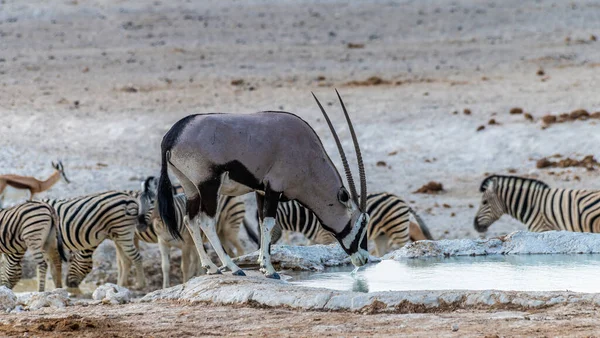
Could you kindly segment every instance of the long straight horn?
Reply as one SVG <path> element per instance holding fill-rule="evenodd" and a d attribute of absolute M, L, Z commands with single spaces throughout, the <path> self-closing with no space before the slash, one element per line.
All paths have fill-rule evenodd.
<path fill-rule="evenodd" d="M 363 213 L 366 209 L 367 189 L 366 178 L 362 156 L 357 138 L 350 118 L 339 92 L 335 89 L 337 95 L 340 102 L 347 122 L 349 127 L 355 149 L 359 171 L 360 182 L 361 186 L 360 197 L 360 208 Z"/>
<path fill-rule="evenodd" d="M 337 134 L 328 116 L 323 107 L 317 98 L 314 93 L 311 92 L 319 107 L 322 113 L 325 118 L 328 125 L 336 143 L 338 150 L 339 151 L 346 176 L 349 186 L 352 199 L 356 202 L 358 201 L 358 197 L 356 191 L 356 189 L 352 175 L 343 149 Z"/>

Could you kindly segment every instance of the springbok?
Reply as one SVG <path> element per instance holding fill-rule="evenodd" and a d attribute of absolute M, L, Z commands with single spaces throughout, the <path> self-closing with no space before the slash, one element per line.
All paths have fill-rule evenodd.
<path fill-rule="evenodd" d="M 29 192 L 28 200 L 32 199 L 34 195 L 48 190 L 62 178 L 65 183 L 69 184 L 70 182 L 65 173 L 63 164 L 60 160 L 58 163 L 52 162 L 52 166 L 55 170 L 53 174 L 45 180 L 42 181 L 30 176 L 23 176 L 10 174 L 6 175 L 0 175 L 0 208 L 2 208 L 8 186 L 13 189 L 22 191 L 24 193 Z"/>
<path fill-rule="evenodd" d="M 349 194 L 335 166 L 326 152 L 319 137 L 309 124 L 296 115 L 285 112 L 262 112 L 251 114 L 203 114 L 187 116 L 176 123 L 164 136 L 161 146 L 162 163 L 158 189 L 158 203 L 160 215 L 172 235 L 181 239 L 176 220 L 171 181 L 168 175 L 169 167 L 182 185 L 187 199 L 188 226 L 204 268 L 211 274 L 217 274 L 221 271 L 208 257 L 203 247 L 200 229 L 205 233 L 224 266 L 232 271 L 234 275 L 245 275 L 222 248 L 215 230 L 216 218 L 221 207 L 218 202 L 218 195 L 238 196 L 255 191 L 261 224 L 261 246 L 259 260 L 262 272 L 269 278 L 279 278 L 270 260 L 271 232 L 274 226 L 279 201 L 295 200 L 314 212 L 325 229 L 331 232 L 357 267 L 366 264 L 369 258 L 366 233 L 369 216 L 366 212 L 367 187 L 361 153 L 354 129 L 341 97 L 336 91 L 353 139 L 359 169 L 361 190 L 360 201 L 344 151 L 330 119 L 317 98 L 313 95 L 332 133 L 341 157 L 350 189 Z"/>

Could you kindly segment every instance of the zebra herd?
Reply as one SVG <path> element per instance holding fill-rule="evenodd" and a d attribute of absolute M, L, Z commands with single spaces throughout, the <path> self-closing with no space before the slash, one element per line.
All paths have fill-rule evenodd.
<path fill-rule="evenodd" d="M 136 272 L 136 287 L 143 288 L 146 282 L 142 266 L 142 257 L 138 248 L 139 241 L 158 244 L 161 255 L 161 267 L 163 275 L 163 287 L 169 287 L 170 252 L 171 246 L 182 250 L 181 269 L 184 281 L 201 273 L 198 255 L 186 226 L 186 199 L 184 194 L 173 191 L 177 220 L 183 239 L 175 238 L 169 233 L 156 211 L 156 179 L 150 176 L 142 185 L 142 191 L 109 191 L 86 196 L 66 199 L 44 199 L 37 201 L 28 201 L 14 207 L 0 210 L 0 224 L 3 235 L 0 239 L 0 250 L 5 257 L 0 283 L 12 289 L 21 277 L 21 261 L 27 249 L 31 250 L 38 265 L 38 290 L 44 291 L 46 267 L 49 263 L 56 288 L 62 286 L 61 260 L 66 261 L 63 249 L 70 252 L 65 286 L 76 289 L 93 267 L 92 254 L 105 239 L 113 241 L 116 247 L 119 285 L 127 285 L 127 277 L 132 261 Z M 375 254 L 380 255 L 386 252 L 388 245 L 402 246 L 411 240 L 432 239 L 426 226 L 413 210 L 401 199 L 392 193 L 370 194 L 367 200 L 368 210 L 372 216 L 368 229 L 369 239 L 376 241 Z M 250 239 L 259 246 L 259 241 L 245 214 L 245 205 L 240 197 L 221 196 L 221 208 L 217 231 L 225 250 L 232 256 L 245 254 L 239 239 L 240 225 L 244 225 Z M 297 202 L 291 201 L 279 205 L 277 212 L 277 225 L 274 230 L 274 243 L 278 241 L 283 230 L 300 232 L 313 242 L 321 244 L 332 244 L 332 236 L 328 236 L 312 212 Z"/>
<path fill-rule="evenodd" d="M 295 115 L 281 112 L 262 112 L 253 117 L 220 114 L 192 116 L 179 121 L 163 139 L 161 178 L 147 177 L 140 191 L 108 191 L 75 198 L 29 201 L 8 209 L 0 209 L 0 253 L 4 255 L 0 284 L 12 288 L 21 277 L 21 262 L 26 251 L 30 250 L 38 267 L 38 290 L 43 291 L 48 264 L 56 287 L 62 287 L 62 261 L 68 261 L 64 251 L 69 252 L 66 286 L 76 289 L 93 268 L 92 254 L 105 239 L 113 241 L 116 247 L 119 285 L 127 285 L 131 264 L 135 267 L 136 287 L 143 288 L 146 284 L 138 241 L 159 244 L 164 287 L 169 287 L 170 251 L 173 246 L 182 250 L 181 268 L 184 281 L 205 271 L 214 274 L 228 268 L 236 275 L 245 275 L 229 257 L 245 254 L 239 239 L 240 225 L 244 226 L 250 239 L 259 246 L 261 271 L 268 277 L 279 278 L 270 261 L 270 245 L 280 239 L 284 230 L 303 233 L 313 243 L 329 244 L 337 240 L 356 266 L 364 265 L 368 261 L 367 239 L 374 242 L 373 252 L 380 257 L 392 246 L 400 247 L 411 241 L 433 239 L 425 223 L 404 200 L 390 193 L 367 194 L 364 167 L 352 125 L 343 103 L 339 98 L 352 134 L 360 172 L 360 196 L 357 191 L 344 153 L 330 120 L 318 101 L 319 106 L 333 134 L 341 156 L 350 190 L 340 187 L 341 178 L 311 127 Z M 519 177 L 493 175 L 483 181 L 479 191 L 484 194 L 474 221 L 475 230 L 484 232 L 503 215 L 507 214 L 527 225 L 530 231 L 564 230 L 582 232 L 600 232 L 600 192 L 551 188 L 541 181 Z M 267 156 L 262 159 L 271 163 L 267 170 L 248 153 L 251 149 L 219 149 L 215 144 L 231 148 L 231 143 L 216 142 L 218 128 L 220 137 L 228 133 L 242 148 L 257 134 L 247 124 L 260 129 L 265 139 L 254 140 L 256 146 L 268 147 L 291 135 L 311 149 L 296 149 L 294 158 L 277 147 L 272 151 L 285 158 L 283 163 Z M 241 195 L 255 190 L 260 235 L 251 227 Z M 14 175 L 3 175 L 5 183 L 29 188 L 39 183 Z M 192 129 L 205 134 L 207 152 L 190 157 L 200 138 L 193 135 Z M 225 266 L 219 268 L 209 259 L 204 242 L 209 242 Z M 173 170 L 183 186 L 183 193 L 171 184 L 166 168 Z M 65 173 L 61 162 L 57 172 L 46 186 Z M 242 156 L 247 163 L 226 159 L 224 153 L 231 157 Z M 305 181 L 320 176 L 327 177 L 303 186 Z M 276 139 L 267 132 L 282 127 Z M 173 165 L 173 152 L 177 152 L 179 169 Z M 198 166 L 203 175 L 194 175 L 193 166 Z M 311 163 L 304 169 L 305 160 Z M 265 175 L 260 182 L 258 174 Z"/>

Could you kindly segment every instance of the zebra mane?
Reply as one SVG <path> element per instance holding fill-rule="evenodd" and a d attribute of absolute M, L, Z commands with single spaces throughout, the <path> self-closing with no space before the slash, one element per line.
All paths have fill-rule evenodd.
<path fill-rule="evenodd" d="M 480 187 L 480 192 L 485 192 L 492 179 L 504 179 L 516 181 L 519 180 L 525 181 L 529 181 L 533 183 L 538 187 L 543 188 L 550 188 L 550 186 L 544 182 L 539 180 L 522 177 L 517 176 L 499 175 L 491 175 L 484 179 Z"/>

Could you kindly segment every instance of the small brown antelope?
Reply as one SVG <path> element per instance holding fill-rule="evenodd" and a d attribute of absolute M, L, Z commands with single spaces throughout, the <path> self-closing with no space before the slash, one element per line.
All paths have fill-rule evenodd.
<path fill-rule="evenodd" d="M 161 147 L 162 163 L 158 189 L 158 204 L 160 215 L 173 237 L 181 238 L 176 219 L 176 212 L 168 170 L 171 169 L 183 187 L 187 200 L 188 227 L 200 256 L 202 265 L 210 274 L 221 273 L 207 255 L 202 244 L 201 230 L 205 233 L 223 264 L 237 275 L 245 275 L 222 248 L 215 227 L 220 208 L 218 195 L 238 196 L 251 192 L 256 193 L 261 229 L 261 248 L 259 258 L 261 270 L 267 277 L 279 279 L 270 259 L 271 232 L 275 224 L 276 211 L 279 201 L 296 200 L 309 209 L 318 217 L 323 227 L 337 239 L 356 267 L 367 263 L 369 256 L 367 249 L 367 225 L 370 217 L 366 211 L 367 189 L 363 163 L 357 139 L 350 119 L 338 92 L 339 99 L 354 143 L 360 175 L 360 199 L 357 191 L 342 146 L 330 120 L 320 102 L 315 99 L 333 135 L 343 163 L 350 190 L 346 189 L 339 173 L 325 150 L 319 137 L 309 124 L 296 115 L 285 112 L 261 112 L 253 114 L 210 114 L 190 115 L 177 122 L 164 136 Z"/>
<path fill-rule="evenodd" d="M 65 183 L 69 184 L 70 182 L 65 174 L 64 167 L 61 161 L 58 161 L 58 163 L 52 162 L 52 167 L 56 170 L 53 174 L 45 180 L 42 181 L 30 176 L 23 176 L 11 174 L 5 175 L 0 175 L 0 209 L 3 206 L 7 188 L 11 188 L 25 193 L 29 192 L 28 200 L 32 199 L 34 195 L 48 190 L 62 178 Z"/>

